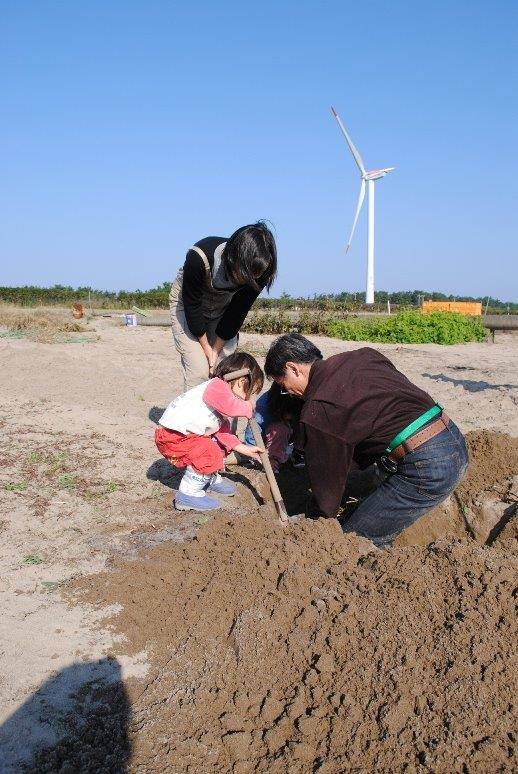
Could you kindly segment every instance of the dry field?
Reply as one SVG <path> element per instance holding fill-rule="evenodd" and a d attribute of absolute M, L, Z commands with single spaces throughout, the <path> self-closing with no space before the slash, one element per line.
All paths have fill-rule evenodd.
<path fill-rule="evenodd" d="M 0 772 L 63 772 L 361 772 L 384 771 L 498 772 L 515 770 L 516 622 L 513 597 L 517 561 L 516 504 L 518 500 L 518 335 L 500 333 L 495 344 L 378 346 L 403 372 L 435 397 L 468 435 L 472 458 L 469 474 L 454 497 L 405 533 L 391 550 L 379 553 L 366 541 L 343 535 L 337 522 L 296 520 L 284 529 L 277 523 L 260 471 L 237 467 L 230 475 L 240 483 L 237 496 L 211 517 L 173 511 L 172 496 L 179 476 L 157 453 L 153 443 L 154 419 L 180 388 L 179 370 L 169 330 L 149 327 L 126 328 L 116 319 L 97 318 L 78 327 L 63 311 L 42 337 L 32 322 L 15 325 L 0 314 L 0 357 L 2 372 L 0 471 L 0 599 Z M 304 473 L 285 468 L 279 478 L 290 513 L 299 513 L 303 504 Z M 272 336 L 243 335 L 241 345 L 262 360 Z M 319 337 L 318 343 L 326 356 L 361 345 Z"/>
<path fill-rule="evenodd" d="M 25 309 L 0 302 L 0 328 L 3 332 L 3 338 L 29 338 L 33 340 L 50 343 L 78 343 L 95 339 L 91 338 L 83 338 L 71 335 L 80 332 L 85 332 L 85 327 L 82 322 L 74 319 L 69 310 L 54 307 L 29 308 Z"/>

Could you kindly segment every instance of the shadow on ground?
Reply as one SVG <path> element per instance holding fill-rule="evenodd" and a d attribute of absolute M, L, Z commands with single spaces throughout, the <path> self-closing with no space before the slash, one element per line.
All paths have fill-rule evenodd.
<path fill-rule="evenodd" d="M 294 468 L 289 462 L 281 466 L 276 478 L 289 516 L 305 513 L 308 488 L 309 484 L 305 468 Z M 352 471 L 348 477 L 343 500 L 344 506 L 346 500 L 351 497 L 363 499 L 380 483 L 373 471 L 374 466 L 364 471 Z M 185 469 L 174 468 L 165 458 L 159 458 L 149 468 L 146 475 L 149 480 L 158 481 L 170 489 L 177 490 Z M 263 505 L 265 501 L 254 485 L 246 475 L 246 467 L 244 473 L 238 468 L 232 466 L 225 471 L 225 477 L 237 484 L 240 483 L 250 491 L 258 505 Z M 349 504 L 348 512 L 352 509 Z"/>
<path fill-rule="evenodd" d="M 94 662 L 72 664 L 44 684 L 0 726 L 0 769 L 3 774 L 23 772 L 27 774 L 45 774 L 81 772 L 87 774 L 111 772 L 121 774 L 127 771 L 131 752 L 128 730 L 131 712 L 127 693 L 122 681 L 120 665 L 116 659 L 104 658 Z"/>
<path fill-rule="evenodd" d="M 166 459 L 162 457 L 151 464 L 146 473 L 146 477 L 150 480 L 159 482 L 170 489 L 177 490 L 185 470 L 184 468 L 176 468 Z"/>
<path fill-rule="evenodd" d="M 290 516 L 305 513 L 308 485 L 308 480 L 305 468 L 294 468 L 289 462 L 281 466 L 277 476 L 277 480 L 287 511 Z"/>
<path fill-rule="evenodd" d="M 169 489 L 177 490 L 186 468 L 175 468 L 169 461 L 164 458 L 158 458 L 147 470 L 146 476 L 149 480 L 158 481 Z M 264 504 L 264 500 L 253 484 L 245 474 L 240 472 L 239 468 L 233 466 L 225 471 L 225 477 L 237 484 L 240 483 L 248 489 L 251 493 L 258 505 Z"/>
<path fill-rule="evenodd" d="M 452 384 L 456 386 L 462 386 L 467 391 L 473 393 L 489 390 L 497 390 L 518 388 L 518 385 L 508 384 L 493 384 L 482 380 L 478 381 L 466 379 L 456 379 L 441 373 L 433 375 L 428 373 L 423 373 L 422 376 L 436 381 L 440 381 Z"/>

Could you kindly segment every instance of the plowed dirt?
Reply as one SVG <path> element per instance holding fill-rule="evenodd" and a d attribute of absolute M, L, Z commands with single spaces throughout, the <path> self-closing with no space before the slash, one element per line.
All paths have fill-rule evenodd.
<path fill-rule="evenodd" d="M 517 544 L 503 533 L 489 545 L 481 545 L 464 534 L 464 540 L 441 539 L 427 546 L 401 546 L 382 552 L 358 537 L 343 534 L 337 520 L 298 521 L 285 528 L 258 514 L 213 518 L 189 544 L 163 543 L 138 561 L 119 560 L 114 571 L 79 585 L 81 595 L 101 603 L 123 605 L 112 624 L 128 638 L 123 651 L 148 651 L 153 665 L 144 684 L 135 680 L 128 686 L 133 717 L 128 730 L 133 744 L 131 771 L 162 772 L 267 772 L 422 771 L 483 772 L 512 771 L 515 766 L 516 625 L 514 596 L 518 558 Z M 467 498 L 469 485 L 510 491 L 508 476 L 516 469 L 516 443 L 498 434 L 475 433 L 469 439 L 475 466 L 463 487 Z M 74 751 L 67 747 L 67 760 L 74 761 Z M 516 517 L 506 520 L 507 533 Z"/>

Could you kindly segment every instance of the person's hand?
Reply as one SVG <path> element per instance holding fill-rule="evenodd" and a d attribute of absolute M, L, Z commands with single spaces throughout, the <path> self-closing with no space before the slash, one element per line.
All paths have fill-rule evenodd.
<path fill-rule="evenodd" d="M 209 368 L 209 376 L 212 376 L 218 359 L 218 355 L 212 347 L 206 354 Z"/>
<path fill-rule="evenodd" d="M 209 367 L 209 376 L 212 376 L 214 370 L 220 357 L 222 349 L 225 344 L 224 340 L 217 336 L 216 336 L 214 341 L 209 350 L 207 356 Z"/>
<path fill-rule="evenodd" d="M 266 451 L 263 447 L 253 446 L 241 443 L 234 447 L 233 451 L 238 453 L 252 458 L 258 461 L 261 461 L 260 455 Z"/>
<path fill-rule="evenodd" d="M 218 355 L 214 353 L 214 348 L 210 345 L 206 335 L 204 332 L 198 339 L 204 353 L 206 357 L 208 365 L 208 373 L 209 377 L 212 376 L 218 357 Z"/>

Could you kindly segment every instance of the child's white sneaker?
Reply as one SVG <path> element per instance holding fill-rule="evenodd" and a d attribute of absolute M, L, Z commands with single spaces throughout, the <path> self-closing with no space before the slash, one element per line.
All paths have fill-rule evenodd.
<path fill-rule="evenodd" d="M 236 491 L 236 485 L 228 481 L 223 479 L 219 474 L 214 474 L 206 489 L 207 492 L 209 492 L 230 497 L 235 495 Z"/>
<path fill-rule="evenodd" d="M 221 506 L 218 500 L 205 494 L 202 497 L 185 494 L 179 490 L 176 495 L 174 503 L 177 510 L 185 511 L 187 510 L 204 511 L 217 509 Z"/>

